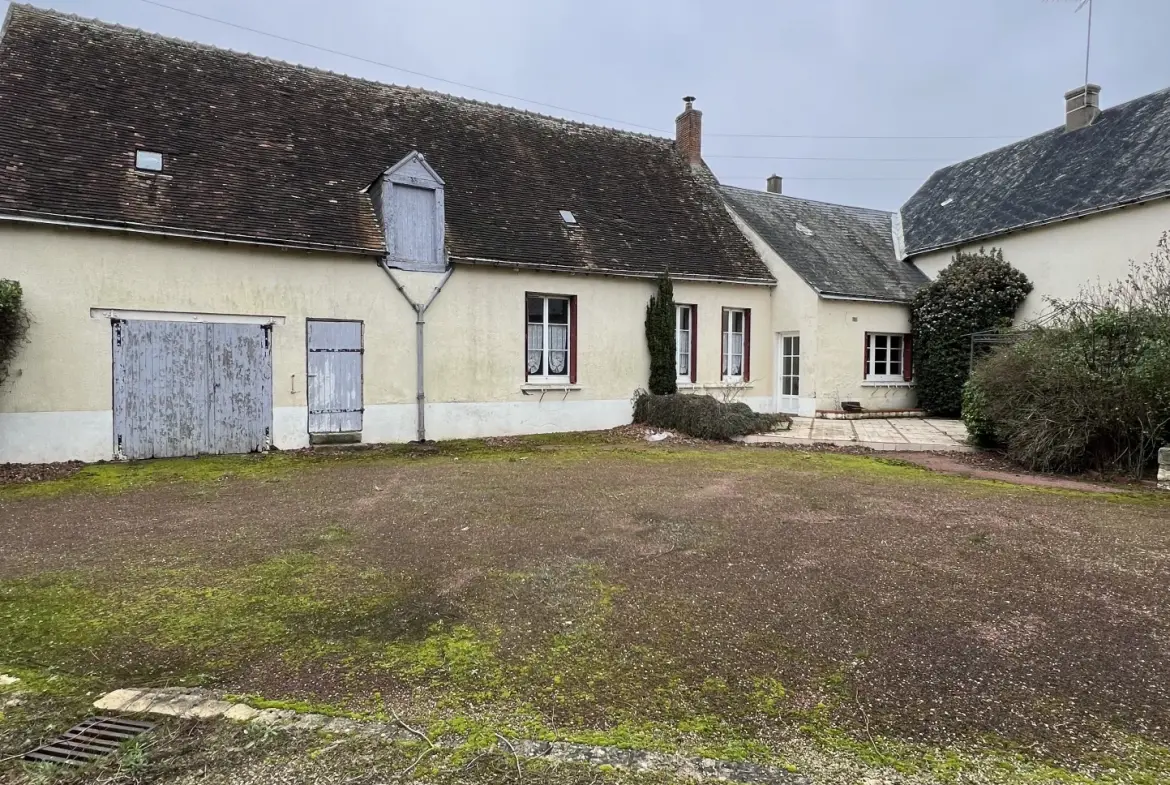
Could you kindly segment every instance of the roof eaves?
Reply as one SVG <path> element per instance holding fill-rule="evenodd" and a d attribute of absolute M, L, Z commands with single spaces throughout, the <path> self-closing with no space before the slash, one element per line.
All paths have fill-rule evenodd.
<path fill-rule="evenodd" d="M 374 256 L 385 255 L 385 248 L 372 248 L 269 238 L 218 232 L 186 229 L 162 225 L 144 224 L 126 221 L 116 221 L 82 216 L 48 213 L 36 211 L 2 208 L 0 212 L 0 221 L 126 232 L 139 234 L 263 246 Z"/>
<path fill-rule="evenodd" d="M 875 303 L 884 304 L 894 304 L 905 305 L 910 302 L 910 298 L 901 299 L 897 298 L 879 297 L 860 295 L 848 293 L 826 292 L 818 291 L 818 296 L 823 299 L 832 300 L 843 300 Z"/>
<path fill-rule="evenodd" d="M 1036 228 L 1098 214 L 1163 198 L 1170 197 L 1170 188 L 1162 190 L 1130 199 L 1070 212 L 1054 217 L 1024 223 L 986 233 L 966 237 L 940 244 L 918 248 L 906 248 L 906 258 L 965 245 L 1024 230 Z"/>
<path fill-rule="evenodd" d="M 495 259 L 489 258 L 461 256 L 450 256 L 450 261 L 456 263 L 501 267 L 515 269 L 527 269 L 576 275 L 596 275 L 653 280 L 661 273 L 655 272 L 630 271 L 596 267 L 590 268 L 534 262 Z M 677 281 L 686 281 L 759 286 L 775 286 L 777 282 L 772 278 L 763 278 L 749 277 L 733 278 L 692 274 L 680 274 L 671 272 L 671 278 Z"/>

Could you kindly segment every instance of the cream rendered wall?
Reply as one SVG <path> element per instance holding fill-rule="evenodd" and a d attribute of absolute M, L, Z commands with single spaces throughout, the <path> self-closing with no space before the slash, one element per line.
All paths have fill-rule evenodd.
<path fill-rule="evenodd" d="M 772 290 L 771 307 L 771 334 L 768 338 L 773 360 L 771 381 L 775 408 L 780 409 L 778 380 L 780 335 L 784 333 L 799 333 L 801 341 L 800 374 L 800 394 L 796 413 L 802 416 L 812 416 L 817 408 L 816 371 L 819 362 L 817 343 L 819 296 L 752 228 L 730 209 L 732 218 L 777 280 L 777 286 Z"/>
<path fill-rule="evenodd" d="M 356 319 L 365 323 L 363 441 L 405 441 L 415 438 L 415 313 L 374 260 L 360 257 L 128 235 L 119 233 L 0 223 L 0 276 L 20 280 L 33 322 L 28 344 L 14 362 L 11 379 L 0 390 L 0 461 L 98 460 L 112 457 L 111 329 L 108 320 L 90 317 L 90 308 L 283 317 L 273 329 L 274 445 L 285 449 L 307 446 L 305 319 L 310 318 Z M 427 436 L 432 439 L 605 428 L 629 421 L 631 392 L 647 383 L 648 363 L 643 326 L 645 305 L 654 285 L 648 281 L 460 266 L 427 313 Z M 524 390 L 524 296 L 527 291 L 578 296 L 578 390 L 539 393 Z M 718 380 L 719 312 L 722 307 L 752 307 L 755 335 L 768 333 L 769 287 L 678 282 L 676 297 L 700 305 L 700 380 Z M 761 379 L 744 400 L 760 409 L 771 408 L 771 359 L 767 341 L 752 340 L 752 373 Z M 425 299 L 441 278 L 439 274 L 399 273 L 413 297 Z"/>
<path fill-rule="evenodd" d="M 889 384 L 875 384 L 864 381 L 864 358 L 865 336 L 867 332 L 906 334 L 910 332 L 909 308 L 903 304 L 823 299 L 820 303 L 817 335 L 819 362 L 816 382 L 818 393 L 817 410 L 839 410 L 841 401 L 859 401 L 865 409 L 894 410 L 916 408 L 916 397 L 913 387 L 905 383 Z"/>
<path fill-rule="evenodd" d="M 840 409 L 840 401 L 858 401 L 868 409 L 889 410 L 915 408 L 916 398 L 911 385 L 871 385 L 864 383 L 863 365 L 865 332 L 909 333 L 909 309 L 904 305 L 851 300 L 825 300 L 801 277 L 748 225 L 732 212 L 732 217 L 778 281 L 772 297 L 772 327 L 774 334 L 774 355 L 778 363 L 779 338 L 782 333 L 798 332 L 801 338 L 801 372 L 798 414 L 811 417 L 818 411 Z M 778 395 L 778 382 L 774 379 L 774 390 Z"/>
<path fill-rule="evenodd" d="M 1106 283 L 1124 278 L 1128 271 L 1130 261 L 1144 262 L 1155 249 L 1163 233 L 1170 229 L 1170 200 L 1162 199 L 1041 227 L 1014 232 L 965 246 L 970 251 L 981 247 L 1002 249 L 1006 260 L 1027 275 L 1035 287 L 1017 314 L 1017 321 L 1032 319 L 1045 313 L 1045 297 L 1068 298 L 1076 296 L 1084 285 L 1100 280 Z M 952 260 L 956 247 L 913 257 L 913 262 L 933 280 Z"/>

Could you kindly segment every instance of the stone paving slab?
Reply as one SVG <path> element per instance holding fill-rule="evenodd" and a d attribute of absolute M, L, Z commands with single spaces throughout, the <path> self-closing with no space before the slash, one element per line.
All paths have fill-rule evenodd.
<path fill-rule="evenodd" d="M 418 736 L 397 723 L 366 721 L 279 709 L 258 710 L 245 704 L 229 702 L 197 689 L 179 690 L 173 688 L 164 690 L 119 689 L 99 697 L 93 706 L 102 711 L 138 714 L 151 714 L 201 720 L 224 719 L 262 724 L 276 729 L 350 735 L 361 734 L 396 741 L 419 741 Z M 662 772 L 698 780 L 715 780 L 766 785 L 810 785 L 810 778 L 780 768 L 748 763 L 565 742 L 552 742 L 518 739 L 507 743 L 508 750 L 519 758 L 538 758 L 600 766 L 605 765 L 633 771 Z"/>
<path fill-rule="evenodd" d="M 875 450 L 927 452 L 936 451 L 971 452 L 977 449 L 967 443 L 967 431 L 962 421 L 937 418 L 884 418 L 841 420 L 796 417 L 790 430 L 781 432 L 749 435 L 741 440 L 748 444 L 784 444 L 809 446 L 819 444 L 862 447 Z"/>

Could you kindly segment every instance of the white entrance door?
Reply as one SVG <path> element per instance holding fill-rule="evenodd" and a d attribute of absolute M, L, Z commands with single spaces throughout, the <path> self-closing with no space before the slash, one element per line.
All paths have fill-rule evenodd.
<path fill-rule="evenodd" d="M 780 354 L 778 387 L 779 393 L 779 408 L 781 412 L 793 414 L 798 413 L 799 409 L 800 383 L 800 337 L 798 333 L 789 333 L 780 335 Z"/>

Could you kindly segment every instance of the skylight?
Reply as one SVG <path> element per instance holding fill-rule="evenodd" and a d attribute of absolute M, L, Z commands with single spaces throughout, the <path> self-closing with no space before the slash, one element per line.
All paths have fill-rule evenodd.
<path fill-rule="evenodd" d="M 576 218 L 572 212 L 567 210 L 560 210 L 559 213 L 561 217 L 566 224 L 572 225 L 576 225 L 578 222 Z"/>
<path fill-rule="evenodd" d="M 136 151 L 135 165 L 136 169 L 147 171 L 161 172 L 163 169 L 163 153 L 141 150 Z"/>

